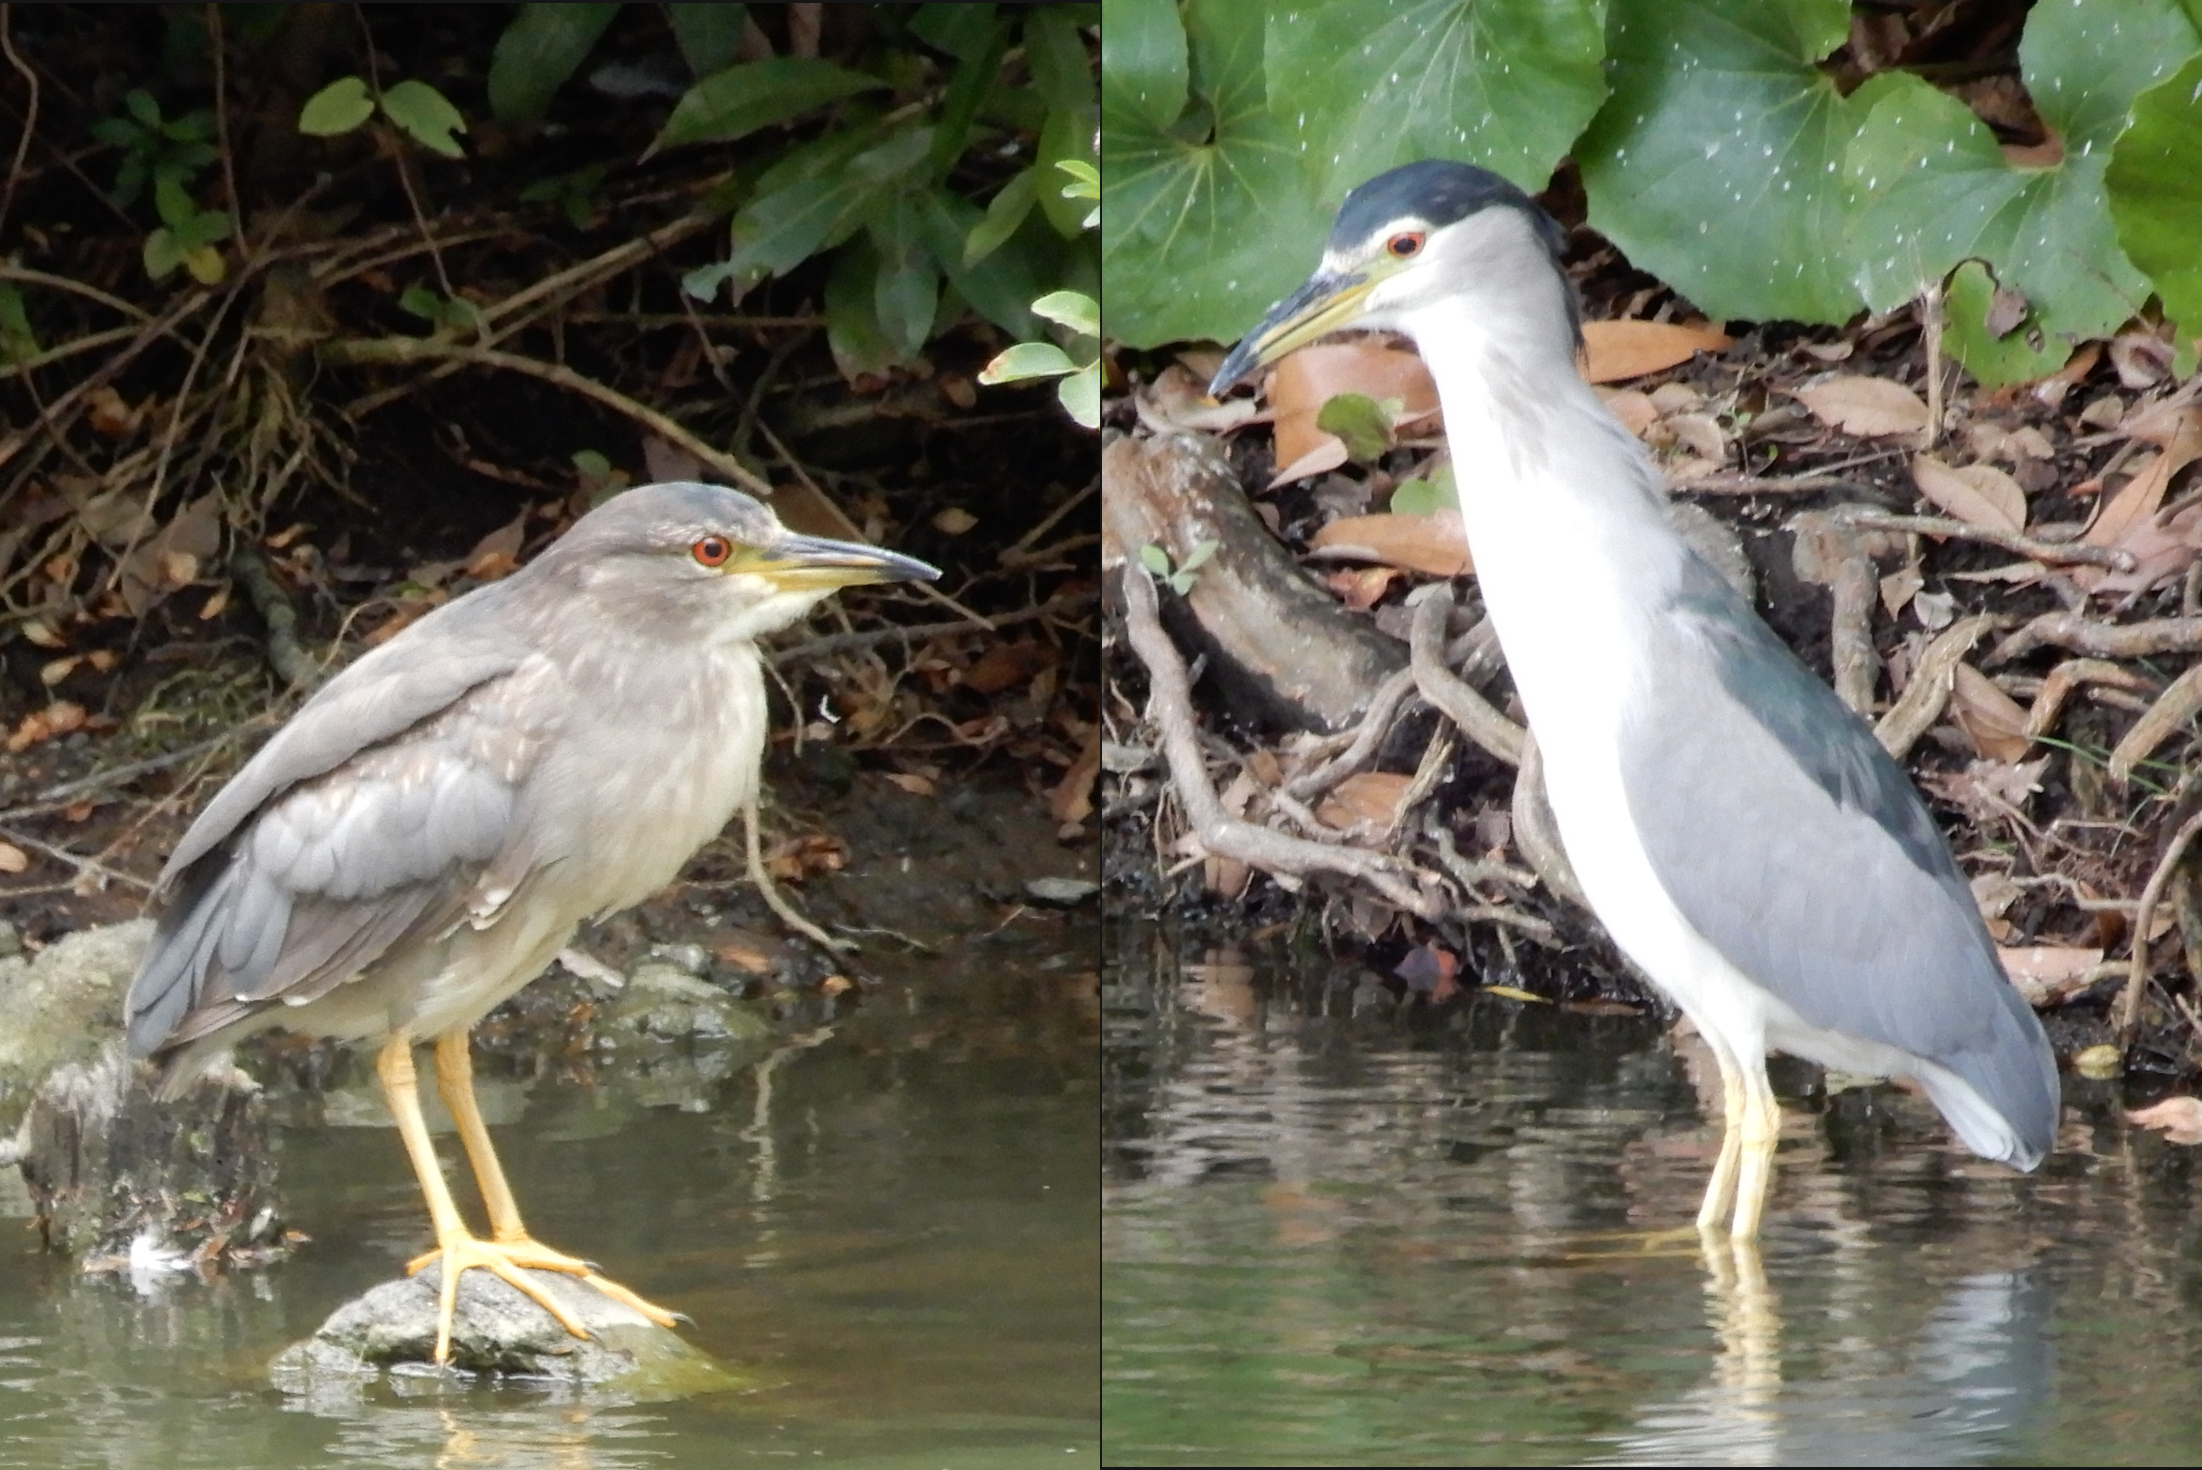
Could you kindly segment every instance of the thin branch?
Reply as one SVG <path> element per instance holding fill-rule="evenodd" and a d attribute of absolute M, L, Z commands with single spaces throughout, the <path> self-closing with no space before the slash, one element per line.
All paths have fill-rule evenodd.
<path fill-rule="evenodd" d="M 27 158 L 27 152 L 34 134 L 40 106 L 40 84 L 36 73 L 17 52 L 12 35 L 12 20 L 14 5 L 0 5 L 0 49 L 14 69 L 25 79 L 29 93 L 23 126 L 4 187 L 0 192 L 0 228 L 4 228 L 6 218 Z"/>

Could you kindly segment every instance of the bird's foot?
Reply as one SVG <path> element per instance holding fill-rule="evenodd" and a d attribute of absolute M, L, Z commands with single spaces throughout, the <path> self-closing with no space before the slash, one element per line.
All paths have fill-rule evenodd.
<path fill-rule="evenodd" d="M 527 1279 L 518 1268 L 552 1271 L 573 1276 L 600 1293 L 633 1309 L 667 1329 L 686 1318 L 653 1304 L 630 1289 L 597 1273 L 592 1263 L 549 1247 L 524 1234 L 491 1241 L 465 1236 L 456 1246 L 460 1253 L 455 1266 L 444 1274 L 444 1305 L 439 1318 L 438 1362 L 445 1360 L 458 1272 L 476 1266 L 486 1267 L 545 1307 L 573 1335 L 586 1339 L 591 1334 L 579 1325 L 537 1285 Z M 407 1263 L 409 1276 L 444 1258 L 445 1250 L 439 1247 Z"/>

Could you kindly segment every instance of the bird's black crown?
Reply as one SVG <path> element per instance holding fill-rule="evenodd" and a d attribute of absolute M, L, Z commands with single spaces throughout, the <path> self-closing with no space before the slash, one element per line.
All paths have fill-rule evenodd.
<path fill-rule="evenodd" d="M 1396 167 L 1353 188 L 1343 201 L 1329 241 L 1334 251 L 1356 247 L 1391 221 L 1410 215 L 1419 217 L 1435 228 L 1451 224 L 1492 207 L 1517 208 L 1532 220 L 1557 265 L 1566 240 L 1562 228 L 1531 196 L 1501 176 L 1481 167 L 1444 160 L 1424 160 Z"/>

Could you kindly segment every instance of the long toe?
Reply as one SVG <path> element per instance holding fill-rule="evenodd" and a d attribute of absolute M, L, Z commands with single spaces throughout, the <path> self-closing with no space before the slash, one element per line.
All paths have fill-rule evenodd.
<path fill-rule="evenodd" d="M 681 1314 L 659 1307 L 622 1285 L 591 1271 L 581 1276 L 582 1281 L 608 1297 L 625 1305 L 647 1317 L 662 1327 L 671 1328 L 679 1322 L 691 1320 Z"/>
<path fill-rule="evenodd" d="M 464 1236 L 412 1264 L 414 1271 L 439 1258 L 443 1264 L 435 1361 L 448 1363 L 459 1276 L 468 1269 L 487 1269 L 544 1308 L 574 1338 L 589 1339 L 593 1334 L 538 1282 L 527 1274 L 527 1268 L 564 1270 L 568 1267 L 537 1264 L 546 1256 L 570 1261 L 531 1242 L 503 1243 Z M 575 1262 L 570 1273 L 587 1277 L 586 1265 Z"/>

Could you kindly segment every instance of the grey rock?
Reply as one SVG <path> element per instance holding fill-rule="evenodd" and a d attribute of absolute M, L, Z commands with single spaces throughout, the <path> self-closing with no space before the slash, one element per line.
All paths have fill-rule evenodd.
<path fill-rule="evenodd" d="M 1096 883 L 1081 879 L 1061 877 L 1043 877 L 1029 880 L 1024 885 L 1025 893 L 1033 902 L 1054 907 L 1074 907 L 1087 901 L 1099 893 L 1101 887 Z"/>
<path fill-rule="evenodd" d="M 694 943 L 655 944 L 650 951 L 651 958 L 660 960 L 692 976 L 705 976 L 708 972 L 710 956 L 702 945 Z"/>
<path fill-rule="evenodd" d="M 654 959 L 641 962 L 629 975 L 626 989 L 612 1007 L 609 1018 L 612 1024 L 664 1042 L 682 1039 L 749 1041 L 762 1038 L 770 1030 L 768 1021 L 745 1003 L 673 964 Z"/>
<path fill-rule="evenodd" d="M 442 1270 L 439 1263 L 412 1277 L 382 1283 L 337 1309 L 310 1338 L 283 1351 L 271 1365 L 271 1379 L 288 1394 L 322 1397 L 330 1384 L 371 1380 L 383 1374 L 493 1375 L 574 1387 L 603 1388 L 627 1400 L 662 1400 L 753 1385 L 743 1375 L 575 1277 L 549 1272 L 526 1272 L 591 1332 L 588 1339 L 575 1338 L 542 1306 L 486 1270 L 468 1270 L 460 1279 L 453 1326 L 451 1362 L 441 1371 L 432 1364 Z"/>
<path fill-rule="evenodd" d="M 34 957 L 0 957 L 0 1132 L 18 1124 L 34 1090 L 57 1068 L 67 1064 L 90 1065 L 97 1060 L 104 1043 L 120 1037 L 122 1000 L 153 927 L 149 919 L 80 931 L 55 941 Z"/>

